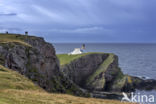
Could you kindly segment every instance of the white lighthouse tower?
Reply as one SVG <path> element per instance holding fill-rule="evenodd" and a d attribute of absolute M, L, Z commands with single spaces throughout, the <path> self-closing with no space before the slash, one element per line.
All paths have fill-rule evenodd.
<path fill-rule="evenodd" d="M 69 55 L 75 55 L 84 53 L 85 48 L 85 44 L 83 44 L 81 48 L 76 48 L 71 52 L 67 54 Z"/>

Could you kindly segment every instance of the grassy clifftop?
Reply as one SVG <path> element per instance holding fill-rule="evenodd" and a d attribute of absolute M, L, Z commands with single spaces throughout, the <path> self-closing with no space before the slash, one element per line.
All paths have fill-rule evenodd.
<path fill-rule="evenodd" d="M 63 72 L 66 76 L 70 76 L 69 78 L 74 81 L 74 82 L 80 86 L 85 89 L 93 90 L 112 91 L 121 91 L 124 87 L 126 83 L 126 78 L 127 78 L 122 72 L 118 65 L 118 58 L 115 54 L 111 53 L 99 53 L 93 52 L 95 53 L 90 52 L 92 53 L 87 53 L 76 55 L 61 54 L 56 56 L 59 58 L 61 66 L 62 66 L 61 68 Z"/>
<path fill-rule="evenodd" d="M 43 38 L 33 37 L 35 36 L 29 36 L 17 34 L 0 34 L 0 46 L 2 47 L 0 52 L 0 104 L 120 104 L 120 101 L 107 100 L 88 98 L 76 97 L 74 96 L 62 94 L 50 93 L 47 92 L 38 86 L 34 84 L 31 80 L 20 74 L 12 70 L 15 69 L 19 69 L 23 70 L 23 67 L 9 67 L 12 69 L 9 69 L 1 65 L 8 65 L 3 63 L 7 61 L 11 59 L 6 59 L 6 53 L 12 55 L 11 60 L 14 61 L 8 64 L 13 64 L 17 66 L 16 64 L 19 62 L 25 62 L 28 57 L 27 56 L 27 52 L 28 52 L 27 48 L 30 47 L 32 48 L 35 47 L 35 49 L 39 48 L 40 49 L 43 45 L 45 46 L 49 46 L 49 44 L 45 42 L 44 42 Z M 62 57 L 61 65 L 63 65 L 69 63 L 73 60 L 78 58 L 84 55 L 90 54 L 91 53 L 87 53 L 85 54 L 74 56 L 70 56 L 70 58 L 67 58 L 67 55 L 61 55 L 60 58 Z M 45 53 L 47 54 L 38 54 L 43 55 L 42 60 L 44 56 L 44 55 L 48 55 L 51 57 L 53 51 L 47 52 L 48 48 L 44 47 L 45 49 L 46 50 L 41 53 Z M 31 51 L 31 55 L 36 55 L 36 50 L 35 51 Z M 35 65 L 39 64 L 40 63 L 35 61 Z M 21 63 L 18 65 L 25 65 L 25 63 Z M 32 57 L 32 59 L 28 58 L 32 60 L 37 58 Z M 22 50 L 20 46 L 24 46 Z M 57 82 L 53 84 L 57 86 Z M 50 47 L 52 50 L 54 50 L 53 49 L 51 45 Z M 54 59 L 55 57 L 51 58 L 47 58 L 50 59 Z M 40 77 L 36 77 L 37 79 L 42 78 Z M 62 83 L 67 83 L 67 80 Z M 24 61 L 19 61 L 19 59 L 23 60 Z M 30 68 L 31 71 L 34 69 Z M 37 74 L 34 72 L 30 72 L 32 73 Z M 26 52 L 25 54 L 25 50 L 26 48 Z M 57 75 L 56 78 L 58 78 Z M 21 55 L 18 54 L 20 53 Z M 44 68 L 43 66 L 42 69 Z"/>
<path fill-rule="evenodd" d="M 68 64 L 73 61 L 87 55 L 98 54 L 108 54 L 108 56 L 106 60 L 104 61 L 103 62 L 97 69 L 88 79 L 88 83 L 89 83 L 95 79 L 95 77 L 101 73 L 106 71 L 109 66 L 114 60 L 114 54 L 110 53 L 105 53 L 93 52 L 89 52 L 87 53 L 80 54 L 74 55 L 62 54 L 58 54 L 57 57 L 58 57 L 60 61 L 60 65 L 62 66 Z"/>
<path fill-rule="evenodd" d="M 62 54 L 58 54 L 57 57 L 58 57 L 60 61 L 60 65 L 63 65 L 68 64 L 72 61 L 86 55 L 90 53 L 85 53 L 83 54 L 74 55 Z"/>
<path fill-rule="evenodd" d="M 80 58 L 87 55 L 98 54 L 108 54 L 108 56 L 104 62 L 103 60 L 103 62 L 91 76 L 89 77 L 87 82 L 89 83 L 95 79 L 95 77 L 101 73 L 106 71 L 109 66 L 114 60 L 114 54 L 110 53 L 105 53 L 93 52 L 90 52 L 81 54 L 74 55 L 62 54 L 58 54 L 57 57 L 58 57 L 60 61 L 60 65 L 62 66 L 70 63 L 71 62 Z"/>
<path fill-rule="evenodd" d="M 17 43 L 27 46 L 32 46 L 24 41 L 24 40 L 28 38 L 26 35 L 12 34 L 0 34 L 0 44 L 7 43 Z"/>
<path fill-rule="evenodd" d="M 107 100 L 88 98 L 74 97 L 74 96 L 62 94 L 51 94 L 46 92 L 34 84 L 33 83 L 33 82 L 21 75 L 14 71 L 12 71 L 6 68 L 1 65 L 0 66 L 0 100 L 0 104 L 126 104 L 119 101 Z"/>
<path fill-rule="evenodd" d="M 62 54 L 57 54 L 57 58 L 58 57 L 60 61 L 60 65 L 64 65 L 68 64 L 74 60 L 78 59 L 84 56 L 94 54 L 103 54 L 105 53 L 95 52 L 90 52 L 86 53 L 74 55 Z M 108 54 L 110 53 L 106 53 L 104 54 Z"/>

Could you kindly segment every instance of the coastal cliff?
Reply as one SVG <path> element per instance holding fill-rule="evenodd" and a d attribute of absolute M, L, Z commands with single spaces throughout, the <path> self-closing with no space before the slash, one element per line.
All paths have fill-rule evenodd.
<path fill-rule="evenodd" d="M 110 95 L 112 94 L 116 96 L 117 98 L 121 95 L 118 93 L 125 92 L 131 92 L 137 90 L 135 89 L 142 90 L 152 90 L 156 89 L 156 80 L 150 79 L 144 79 L 132 76 L 126 75 L 122 72 L 118 64 L 118 56 L 114 55 L 116 54 L 108 53 L 86 53 L 78 55 L 74 55 L 60 54 L 56 56 L 59 58 L 61 66 L 61 70 L 64 74 L 67 77 L 75 83 L 82 88 L 87 90 L 94 95 L 94 93 L 96 98 L 98 93 L 98 97 L 104 96 L 103 95 L 104 93 L 106 97 L 103 98 L 111 98 Z"/>
<path fill-rule="evenodd" d="M 62 54 L 56 55 L 55 50 L 52 44 L 45 42 L 43 38 L 31 36 L 15 34 L 0 34 L 0 64 L 6 68 L 16 71 L 30 79 L 31 81 L 45 90 L 49 92 L 65 93 L 79 96 L 88 97 L 93 97 L 111 99 L 118 99 L 122 98 L 121 92 L 128 92 L 133 91 L 136 89 L 151 90 L 156 88 L 156 80 L 145 80 L 127 75 L 123 74 L 118 64 L 118 56 L 112 53 L 87 53 L 76 55 L 72 55 Z"/>
<path fill-rule="evenodd" d="M 125 104 L 125 101 L 124 103 L 119 101 L 113 100 L 100 99 L 90 98 L 78 97 L 70 95 L 64 94 L 53 93 L 49 93 L 44 90 L 38 86 L 34 84 L 31 80 L 22 75 L 17 72 L 0 65 L 0 100 L 0 104 Z M 126 103 L 129 104 L 133 104 L 131 103 Z"/>
<path fill-rule="evenodd" d="M 59 61 L 56 55 L 55 54 L 55 50 L 53 46 L 49 43 L 45 42 L 43 38 L 31 36 L 27 36 L 15 34 L 3 35 L 4 34 L 0 35 L 0 64 L 8 68 L 18 72 L 23 75 L 24 75 L 33 81 L 33 82 L 49 92 L 53 92 L 66 93 L 72 94 L 80 96 L 88 96 L 86 92 L 85 93 L 75 84 L 63 75 L 60 71 Z"/>
<path fill-rule="evenodd" d="M 118 57 L 115 55 L 111 53 L 86 53 L 82 55 L 80 55 L 70 56 L 65 54 L 59 55 L 57 55 L 61 62 L 62 61 L 64 57 L 68 57 L 68 59 L 72 58 L 71 62 L 62 64 L 61 70 L 65 75 L 67 77 L 73 81 L 75 83 L 81 87 L 88 90 L 93 91 L 104 91 L 119 92 L 124 91 L 124 88 L 128 82 L 125 80 L 129 78 L 129 76 L 124 75 L 118 65 Z M 73 57 L 76 57 L 74 60 Z M 131 83 L 130 80 L 129 83 Z"/>

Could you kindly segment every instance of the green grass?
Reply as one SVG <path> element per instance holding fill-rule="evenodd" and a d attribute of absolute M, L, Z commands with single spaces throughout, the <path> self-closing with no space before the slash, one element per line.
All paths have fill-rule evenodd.
<path fill-rule="evenodd" d="M 119 102 L 121 101 L 109 100 L 97 99 L 91 98 L 87 98 L 77 97 L 69 95 L 64 94 L 48 93 L 36 85 L 30 80 L 28 79 L 16 72 L 6 68 L 1 65 L 0 66 L 0 104 L 126 104 L 124 103 Z"/>
<path fill-rule="evenodd" d="M 86 53 L 75 55 L 61 54 L 57 54 L 58 59 L 59 59 L 61 67 L 62 66 L 68 64 L 74 60 L 75 60 L 84 56 L 91 54 L 103 54 L 105 53 L 95 52 L 89 52 L 87 53 Z M 106 52 L 106 54 L 107 54 L 107 53 Z"/>
<path fill-rule="evenodd" d="M 75 55 L 61 54 L 57 54 L 57 58 L 58 57 L 60 61 L 60 65 L 63 65 L 68 64 L 72 61 L 81 57 L 87 55 L 86 53 L 83 54 Z"/>
<path fill-rule="evenodd" d="M 102 63 L 96 71 L 97 72 L 95 72 L 87 79 L 87 83 L 91 83 L 95 78 L 97 76 L 101 73 L 106 71 L 109 66 L 114 60 L 114 54 L 112 54 L 110 53 L 106 60 Z"/>
<path fill-rule="evenodd" d="M 43 89 L 36 85 L 30 80 L 24 76 L 19 74 L 19 73 L 6 68 L 4 66 L 0 65 L 0 104 L 126 104 L 124 103 L 119 102 L 121 101 L 107 100 L 100 99 L 88 98 L 76 97 L 74 96 L 63 94 L 49 93 L 43 90 Z M 22 45 L 30 46 L 29 44 L 25 42 L 25 39 L 27 39 L 27 36 L 23 35 L 13 34 L 0 34 L 0 45 L 2 45 L 6 43 L 18 43 Z M 61 65 L 63 65 L 71 62 L 71 61 L 91 53 L 85 53 L 87 54 L 69 56 L 64 54 L 65 55 L 57 55 L 61 60 Z"/>
<path fill-rule="evenodd" d="M 32 82 L 28 79 L 26 78 L 14 71 L 12 71 L 6 68 L 1 65 L 0 66 L 0 87 L 1 91 L 3 89 L 21 89 L 25 90 L 25 89 L 29 90 L 29 89 L 33 90 L 37 90 L 41 89 L 39 87 L 34 85 L 33 82 Z"/>
<path fill-rule="evenodd" d="M 0 34 L 0 43 L 17 43 L 27 46 L 31 47 L 32 46 L 24 41 L 24 40 L 28 38 L 27 37 L 26 35 L 12 34 Z"/>
<path fill-rule="evenodd" d="M 62 66 L 68 64 L 74 60 L 75 60 L 84 56 L 92 54 L 108 54 L 109 55 L 106 60 L 102 63 L 96 71 L 95 73 L 94 73 L 88 78 L 87 83 L 88 83 L 92 82 L 95 78 L 97 76 L 101 73 L 106 71 L 109 66 L 114 60 L 114 54 L 110 53 L 102 53 L 94 52 L 90 52 L 88 53 L 81 54 L 75 55 L 62 54 L 58 54 L 57 56 L 60 61 L 60 65 Z"/>

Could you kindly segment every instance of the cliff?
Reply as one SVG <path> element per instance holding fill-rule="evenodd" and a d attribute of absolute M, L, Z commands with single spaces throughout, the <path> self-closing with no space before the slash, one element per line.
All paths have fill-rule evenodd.
<path fill-rule="evenodd" d="M 31 36 L 27 36 L 16 34 L 1 34 L 0 37 L 0 64 L 8 68 L 18 72 L 32 80 L 35 83 L 47 91 L 50 92 L 68 93 L 80 96 L 88 96 L 88 95 L 85 91 L 85 93 L 75 84 L 63 75 L 59 70 L 59 63 L 58 59 L 55 54 L 55 50 L 53 46 L 49 43 L 45 42 L 43 38 Z"/>
<path fill-rule="evenodd" d="M 34 83 L 49 92 L 65 93 L 79 96 L 88 97 L 92 96 L 93 97 L 103 98 L 118 99 L 122 98 L 122 94 L 119 92 L 127 92 L 132 91 L 136 89 L 154 89 L 156 85 L 155 80 L 145 80 L 135 77 L 124 75 L 118 65 L 118 57 L 111 53 L 86 53 L 78 55 L 70 55 L 64 54 L 56 55 L 55 50 L 52 44 L 45 42 L 43 38 L 16 34 L 0 34 L 0 65 L 11 70 L 16 71 L 30 79 Z M 149 86 L 151 83 L 152 87 Z"/>
<path fill-rule="evenodd" d="M 111 53 L 86 53 L 78 55 L 74 55 L 60 54 L 56 56 L 59 58 L 61 66 L 61 70 L 64 74 L 67 77 L 79 86 L 84 89 L 85 89 L 91 93 L 93 97 L 104 98 L 114 99 L 118 99 L 122 98 L 121 92 L 131 92 L 137 90 L 135 89 L 142 90 L 151 90 L 156 89 L 156 81 L 151 79 L 147 80 L 136 77 L 123 74 L 118 64 L 118 57 L 115 55 Z"/>
<path fill-rule="evenodd" d="M 61 63 L 63 62 L 61 69 L 61 70 L 65 75 L 67 77 L 73 81 L 75 83 L 81 87 L 88 90 L 103 91 L 122 91 L 124 86 L 126 82 L 125 83 L 126 76 L 123 74 L 118 66 L 118 58 L 116 55 L 109 53 L 84 53 L 86 54 L 78 55 L 66 55 L 68 54 L 57 55 L 60 60 L 60 64 Z M 65 58 L 71 61 L 70 62 L 64 63 L 64 61 L 63 59 Z"/>
<path fill-rule="evenodd" d="M 75 104 L 126 104 L 119 101 L 107 100 L 98 99 L 88 98 L 77 97 L 69 95 L 52 93 L 48 93 L 38 86 L 34 84 L 31 80 L 22 75 L 17 72 L 0 65 L 0 104 L 72 104 L 70 103 Z M 127 104 L 131 104 L 133 103 L 129 103 Z"/>

